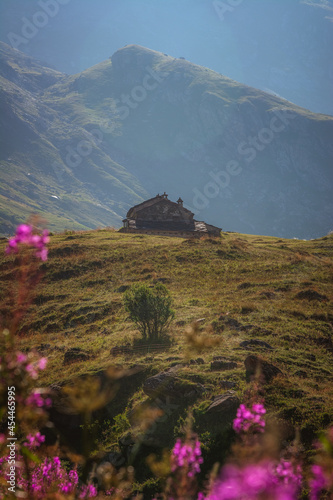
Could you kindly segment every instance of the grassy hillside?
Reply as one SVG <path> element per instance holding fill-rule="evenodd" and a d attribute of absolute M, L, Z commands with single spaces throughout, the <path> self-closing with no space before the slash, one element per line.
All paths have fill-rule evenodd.
<path fill-rule="evenodd" d="M 111 365 L 134 368 L 137 374 L 124 380 L 118 393 L 99 425 L 99 442 L 104 449 L 119 450 L 119 437 L 130 429 L 129 420 L 134 410 L 149 400 L 142 390 L 142 383 L 149 377 L 173 366 L 181 380 L 203 384 L 206 391 L 193 402 L 185 403 L 165 421 L 159 431 L 164 446 L 172 445 L 173 435 L 179 433 L 189 408 L 194 412 L 195 428 L 204 442 L 217 431 L 202 417 L 213 397 L 225 392 L 224 380 L 232 383 L 241 401 L 249 385 L 245 376 L 244 360 L 250 352 L 259 355 L 279 368 L 283 373 L 264 386 L 264 396 L 269 418 L 277 417 L 289 430 L 288 439 L 293 437 L 293 426 L 299 427 L 303 443 L 308 447 L 318 431 L 333 421 L 332 327 L 333 323 L 332 297 L 333 241 L 332 236 L 310 241 L 291 240 L 224 232 L 220 239 L 191 240 L 142 235 L 126 235 L 105 229 L 96 231 L 58 234 L 51 237 L 49 260 L 42 265 L 43 277 L 38 286 L 37 295 L 20 329 L 19 343 L 22 350 L 36 349 L 50 360 L 41 380 L 44 385 L 71 383 L 77 376 L 100 373 Z M 113 347 L 131 343 L 141 335 L 129 320 L 123 306 L 123 292 L 130 285 L 138 282 L 153 283 L 164 282 L 170 291 L 174 302 L 175 318 L 169 331 L 174 343 L 167 349 L 149 352 L 136 349 L 127 354 L 110 354 Z M 191 351 L 186 333 L 195 320 L 206 336 L 220 339 L 220 346 L 201 352 Z M 5 302 L 13 285 L 15 257 L 4 257 L 2 240 L 0 250 L 1 300 Z M 228 371 L 211 370 L 211 362 L 216 355 L 238 364 Z M 87 359 L 64 364 L 64 354 L 73 347 L 81 349 Z M 269 350 L 256 346 L 246 351 L 239 343 L 252 339 L 262 340 L 272 346 Z M 194 363 L 199 355 L 204 360 L 203 364 Z"/>

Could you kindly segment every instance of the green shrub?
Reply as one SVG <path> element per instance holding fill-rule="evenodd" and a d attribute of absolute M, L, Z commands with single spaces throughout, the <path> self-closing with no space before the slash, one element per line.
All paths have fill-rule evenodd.
<path fill-rule="evenodd" d="M 126 431 L 131 427 L 130 423 L 126 415 L 122 414 L 119 414 L 114 417 L 114 424 L 112 427 L 112 432 L 116 434 L 116 435 L 120 435 Z"/>
<path fill-rule="evenodd" d="M 174 317 L 174 312 L 171 308 L 172 300 L 169 292 L 165 286 L 159 283 L 152 288 L 145 284 L 136 284 L 126 291 L 124 295 L 124 303 L 126 311 L 129 312 L 130 319 L 135 322 L 142 333 L 144 340 L 153 341 L 161 340 L 165 335 L 165 331 Z"/>

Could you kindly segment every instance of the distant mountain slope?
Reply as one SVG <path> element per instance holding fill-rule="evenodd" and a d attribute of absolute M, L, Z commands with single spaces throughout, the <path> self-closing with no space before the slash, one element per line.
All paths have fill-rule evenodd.
<path fill-rule="evenodd" d="M 40 66 L 29 58 L 1 43 L 0 58 L 3 78 L 1 82 L 1 124 L 4 131 L 1 147 L 1 231 L 7 234 L 18 220 L 23 220 L 28 210 L 40 208 L 54 229 L 119 225 L 129 207 L 164 190 L 168 191 L 171 199 L 181 196 L 199 220 L 203 220 L 230 230 L 287 237 L 311 238 L 326 234 L 332 227 L 333 203 L 332 199 L 333 117 L 312 113 L 280 98 L 240 84 L 208 69 L 137 46 L 127 46 L 117 51 L 111 58 L 77 75 L 68 76 Z"/>
<path fill-rule="evenodd" d="M 0 208 L 0 232 L 10 234 L 17 223 L 24 221 L 31 212 L 40 212 L 49 222 L 51 229 L 82 229 L 101 226 L 120 226 L 121 217 L 129 205 L 141 201 L 147 193 L 140 187 L 138 181 L 120 165 L 113 161 L 108 152 L 100 148 L 80 124 L 85 122 L 89 113 L 84 107 L 75 106 L 75 117 L 69 117 L 65 109 L 58 110 L 57 106 L 52 106 L 41 97 L 43 90 L 57 81 L 67 80 L 65 75 L 40 66 L 30 58 L 0 43 L 1 85 L 0 124 L 1 128 L 0 147 L 1 151 Z M 92 150 L 80 168 L 76 168 L 69 162 L 65 162 L 70 150 L 86 138 Z"/>
<path fill-rule="evenodd" d="M 80 72 L 105 59 L 125 44 L 140 40 L 142 45 L 160 50 L 177 57 L 182 55 L 199 65 L 204 65 L 235 80 L 259 89 L 270 91 L 314 112 L 333 115 L 333 59 L 330 54 L 333 44 L 333 0 L 210 0 L 183 0 L 153 1 L 137 0 L 59 1 L 59 13 L 50 18 L 45 30 L 32 27 L 35 37 L 26 36 L 27 23 L 34 21 L 41 10 L 48 12 L 48 4 L 58 10 L 53 0 L 1 0 L 0 5 L 0 40 L 48 63 L 66 73 L 72 74 Z M 15 34 L 23 37 L 15 40 Z"/>

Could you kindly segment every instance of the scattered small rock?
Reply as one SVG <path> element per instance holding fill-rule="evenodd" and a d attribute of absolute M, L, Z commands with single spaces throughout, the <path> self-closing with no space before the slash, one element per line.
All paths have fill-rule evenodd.
<path fill-rule="evenodd" d="M 310 301 L 316 300 L 323 301 L 327 301 L 328 299 L 329 298 L 325 295 L 321 294 L 316 291 L 311 289 L 306 289 L 308 290 L 300 291 L 296 296 L 296 298 L 309 300 Z"/>
<path fill-rule="evenodd" d="M 246 377 L 247 381 L 249 381 L 258 374 L 260 378 L 262 378 L 264 382 L 269 382 L 273 378 L 278 375 L 282 374 L 281 370 L 272 364 L 255 355 L 249 355 L 244 362 L 246 370 Z"/>
<path fill-rule="evenodd" d="M 221 370 L 219 371 L 226 370 L 230 370 L 236 368 L 237 368 L 237 363 L 233 361 L 219 360 L 214 360 L 216 361 L 212 361 L 210 366 L 210 370 L 214 371 L 215 370 Z"/>
<path fill-rule="evenodd" d="M 161 277 L 156 280 L 156 281 L 160 282 L 165 283 L 169 281 L 169 280 L 170 279 Z"/>
<path fill-rule="evenodd" d="M 84 351 L 80 348 L 73 347 L 75 348 L 71 348 L 65 352 L 64 357 L 64 364 L 66 364 L 78 361 L 84 361 L 89 359 L 89 355 Z"/>
<path fill-rule="evenodd" d="M 252 339 L 250 340 L 244 341 L 240 343 L 240 347 L 242 348 L 249 349 L 253 347 L 259 347 L 271 350 L 273 350 L 273 347 L 269 344 L 266 342 L 256 339 Z"/>
<path fill-rule="evenodd" d="M 120 293 L 122 293 L 126 291 L 128 288 L 129 290 L 129 285 L 121 285 L 116 291 Z"/>
<path fill-rule="evenodd" d="M 162 372 L 154 376 L 147 378 L 143 385 L 143 391 L 150 397 L 157 397 L 161 400 L 174 400 L 178 402 L 183 399 L 188 399 L 200 396 L 205 392 L 205 388 L 200 384 L 198 384 L 181 379 L 171 372 Z"/>
<path fill-rule="evenodd" d="M 241 311 L 240 310 L 241 314 L 247 315 L 245 314 L 250 314 L 252 312 L 256 310 L 256 309 L 250 306 L 242 306 Z"/>
<path fill-rule="evenodd" d="M 188 362 L 193 365 L 204 364 L 204 360 L 201 358 L 195 358 L 197 359 L 192 359 Z"/>
<path fill-rule="evenodd" d="M 228 391 L 221 395 L 216 397 L 207 410 L 207 414 L 213 414 L 229 418 L 234 418 L 235 415 L 240 403 L 239 399 L 234 391 Z"/>
<path fill-rule="evenodd" d="M 226 325 L 233 329 L 234 329 L 238 330 L 242 328 L 243 325 L 237 320 L 232 318 L 227 318 L 225 322 Z"/>

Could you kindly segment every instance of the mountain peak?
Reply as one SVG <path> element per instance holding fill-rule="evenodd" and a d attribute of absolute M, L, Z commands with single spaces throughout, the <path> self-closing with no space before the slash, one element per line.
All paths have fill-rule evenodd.
<path fill-rule="evenodd" d="M 24 220 L 23 214 L 38 202 L 43 208 L 43 215 L 52 222 L 51 229 L 84 228 L 111 224 L 118 226 L 129 207 L 157 192 L 162 184 L 175 197 L 179 185 L 183 186 L 184 204 L 203 220 L 237 231 L 291 237 L 317 237 L 331 230 L 332 196 L 332 155 L 331 142 L 333 119 L 326 116 L 313 114 L 280 98 L 241 84 L 209 69 L 138 45 L 128 45 L 114 52 L 111 58 L 76 75 L 68 76 L 52 71 L 9 47 L 0 52 L 4 85 L 2 90 L 3 144 L 0 158 L 4 190 L 0 195 L 0 229 L 8 233 L 12 213 L 20 213 L 20 220 Z M 23 198 L 29 207 L 21 204 Z"/>
<path fill-rule="evenodd" d="M 117 50 L 110 58 L 112 62 L 113 66 L 115 70 L 120 69 L 127 67 L 132 67 L 132 69 L 139 67 L 144 67 L 148 65 L 152 65 L 156 62 L 162 57 L 166 56 L 160 52 L 155 51 L 139 45 L 131 44 L 132 45 L 127 45 Z"/>

